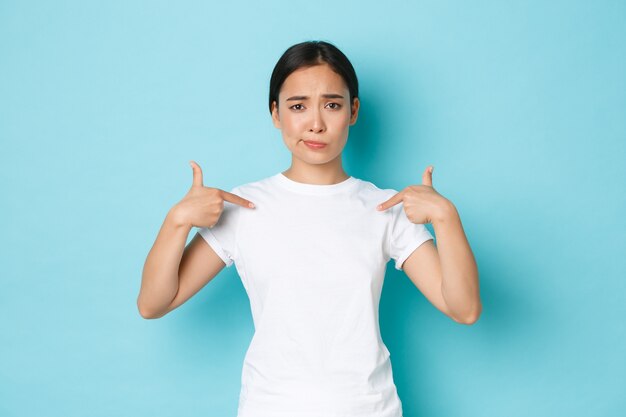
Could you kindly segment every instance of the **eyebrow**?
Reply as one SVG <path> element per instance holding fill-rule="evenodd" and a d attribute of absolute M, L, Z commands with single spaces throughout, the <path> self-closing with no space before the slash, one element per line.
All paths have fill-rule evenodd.
<path fill-rule="evenodd" d="M 322 97 L 327 98 L 345 99 L 342 95 L 334 93 L 330 93 L 328 94 L 323 94 Z M 293 96 L 285 100 L 287 101 L 296 100 L 305 100 L 309 98 L 308 96 Z"/>

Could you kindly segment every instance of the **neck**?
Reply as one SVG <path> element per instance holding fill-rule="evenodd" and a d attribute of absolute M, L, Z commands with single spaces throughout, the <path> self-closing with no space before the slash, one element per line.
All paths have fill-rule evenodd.
<path fill-rule="evenodd" d="M 292 165 L 286 170 L 281 173 L 291 180 L 303 183 L 321 185 L 330 185 L 339 183 L 346 180 L 350 177 L 343 168 L 342 164 L 341 156 L 325 164 L 309 164 L 292 157 Z"/>

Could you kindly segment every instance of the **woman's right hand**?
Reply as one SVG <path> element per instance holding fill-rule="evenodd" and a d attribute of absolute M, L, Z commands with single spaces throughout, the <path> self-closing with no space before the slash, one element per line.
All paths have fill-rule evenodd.
<path fill-rule="evenodd" d="M 193 171 L 193 181 L 190 189 L 183 199 L 174 206 L 171 211 L 172 215 L 175 219 L 176 223 L 192 227 L 213 227 L 218 221 L 224 209 L 224 201 L 228 201 L 246 208 L 254 208 L 253 203 L 239 196 L 220 189 L 203 186 L 203 177 L 201 167 L 194 161 L 189 161 Z"/>

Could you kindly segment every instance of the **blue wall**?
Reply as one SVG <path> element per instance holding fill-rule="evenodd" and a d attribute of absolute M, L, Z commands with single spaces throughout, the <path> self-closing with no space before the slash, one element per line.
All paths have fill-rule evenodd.
<path fill-rule="evenodd" d="M 1 180 L 0 407 L 1 416 L 235 416 L 243 357 L 254 331 L 247 297 L 233 267 L 224 271 L 187 303 L 159 320 L 143 320 L 135 307 L 143 264 L 168 209 L 184 196 L 192 182 L 190 158 L 202 165 L 205 185 L 224 189 L 287 169 L 291 158 L 269 116 L 266 100 L 271 69 L 286 47 L 306 39 L 323 39 L 334 43 L 351 58 L 360 80 L 362 109 L 345 151 L 346 171 L 388 189 L 421 183 L 423 169 L 434 164 L 434 187 L 456 205 L 479 266 L 484 313 L 474 326 L 458 325 L 434 308 L 402 273 L 389 264 L 381 305 L 381 327 L 406 417 L 626 416 L 626 262 L 625 258 L 626 62 L 626 3 L 615 1 L 498 2 L 478 1 L 293 2 L 274 1 L 241 3 L 138 1 L 1 2 L 0 9 L 0 169 Z"/>

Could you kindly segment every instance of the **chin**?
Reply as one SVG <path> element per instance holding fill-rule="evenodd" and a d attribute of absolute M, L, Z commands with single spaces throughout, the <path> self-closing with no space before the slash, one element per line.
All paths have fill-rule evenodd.
<path fill-rule="evenodd" d="M 312 157 L 309 155 L 296 155 L 299 159 L 311 165 L 319 165 L 326 164 L 340 157 L 341 157 L 341 153 L 336 155 L 318 155 L 318 157 Z"/>

